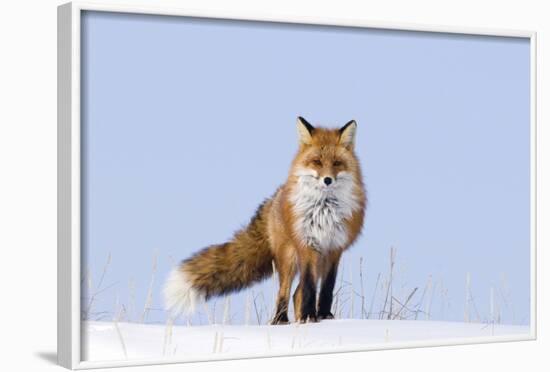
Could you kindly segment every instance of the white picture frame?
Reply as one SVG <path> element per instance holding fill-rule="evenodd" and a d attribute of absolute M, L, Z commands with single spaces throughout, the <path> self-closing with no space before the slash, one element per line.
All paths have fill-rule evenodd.
<path fill-rule="evenodd" d="M 389 346 L 374 344 L 346 351 L 358 351 L 450 345 L 528 340 L 536 339 L 537 319 L 536 306 L 536 145 L 537 120 L 536 113 L 536 31 L 482 29 L 380 22 L 363 19 L 353 20 L 309 17 L 304 15 L 283 17 L 254 13 L 236 13 L 182 9 L 151 5 L 129 5 L 116 2 L 107 3 L 80 1 L 74 1 L 58 7 L 58 321 L 58 361 L 60 365 L 72 369 L 81 369 L 173 363 L 226 359 L 227 357 L 214 355 L 208 358 L 137 360 L 90 362 L 81 360 L 81 317 L 80 290 L 81 270 L 80 257 L 81 176 L 80 67 L 81 15 L 83 11 L 97 11 L 195 17 L 238 20 L 360 27 L 382 29 L 528 38 L 530 42 L 530 111 L 531 223 L 530 227 L 531 247 L 530 276 L 531 321 L 529 334 L 518 336 L 495 336 L 474 339 L 462 338 L 440 342 L 427 341 L 403 342 Z M 288 354 L 266 353 L 265 357 Z M 237 358 L 248 358 L 246 354 Z"/>

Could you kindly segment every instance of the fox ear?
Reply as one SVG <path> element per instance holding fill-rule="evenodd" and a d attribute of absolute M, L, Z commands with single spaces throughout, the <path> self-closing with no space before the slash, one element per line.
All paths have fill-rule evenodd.
<path fill-rule="evenodd" d="M 355 136 L 356 132 L 357 124 L 355 120 L 351 120 L 341 128 L 339 129 L 340 137 L 339 143 L 344 146 L 350 149 L 353 149 L 355 144 Z"/>
<path fill-rule="evenodd" d="M 313 131 L 316 129 L 308 122 L 302 117 L 300 116 L 297 120 L 297 127 L 299 139 L 301 144 L 311 144 Z"/>

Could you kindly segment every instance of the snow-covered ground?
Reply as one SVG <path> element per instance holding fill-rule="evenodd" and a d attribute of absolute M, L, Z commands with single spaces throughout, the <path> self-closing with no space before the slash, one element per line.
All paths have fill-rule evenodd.
<path fill-rule="evenodd" d="M 83 360 L 92 361 L 163 358 L 179 358 L 200 359 L 224 356 L 228 358 L 234 356 L 294 353 L 299 354 L 311 352 L 333 351 L 365 348 L 371 345 L 386 345 L 390 346 L 409 341 L 457 340 L 461 338 L 472 339 L 493 336 L 520 336 L 529 334 L 529 326 L 493 325 L 469 323 L 426 321 L 382 320 L 350 320 L 333 320 L 312 324 L 296 324 L 273 326 L 214 325 L 206 326 L 172 326 L 130 323 L 120 323 L 88 321 L 83 323 Z"/>

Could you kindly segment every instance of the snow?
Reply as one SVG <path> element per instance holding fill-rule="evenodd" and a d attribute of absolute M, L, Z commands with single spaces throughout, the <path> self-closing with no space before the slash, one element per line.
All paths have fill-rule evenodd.
<path fill-rule="evenodd" d="M 196 360 L 220 357 L 229 358 L 233 356 L 254 356 L 317 352 L 330 352 L 366 348 L 370 345 L 378 345 L 378 348 L 396 346 L 403 342 L 418 341 L 442 341 L 463 339 L 473 343 L 477 337 L 481 341 L 493 336 L 519 336 L 523 335 L 528 338 L 530 330 L 528 326 L 430 321 L 372 320 L 342 319 L 303 324 L 249 326 L 241 325 L 170 326 L 166 325 L 88 321 L 82 322 L 84 361 L 97 361 L 162 358 L 187 358 Z"/>

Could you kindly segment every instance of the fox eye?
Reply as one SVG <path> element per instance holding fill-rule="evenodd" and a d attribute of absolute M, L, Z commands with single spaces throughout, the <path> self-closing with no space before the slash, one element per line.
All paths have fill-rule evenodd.
<path fill-rule="evenodd" d="M 315 160 L 311 160 L 313 161 L 311 162 L 317 166 L 322 166 L 322 164 L 321 160 L 317 159 L 313 159 Z"/>
<path fill-rule="evenodd" d="M 337 160 L 333 162 L 333 166 L 337 167 L 342 165 L 342 161 Z"/>

